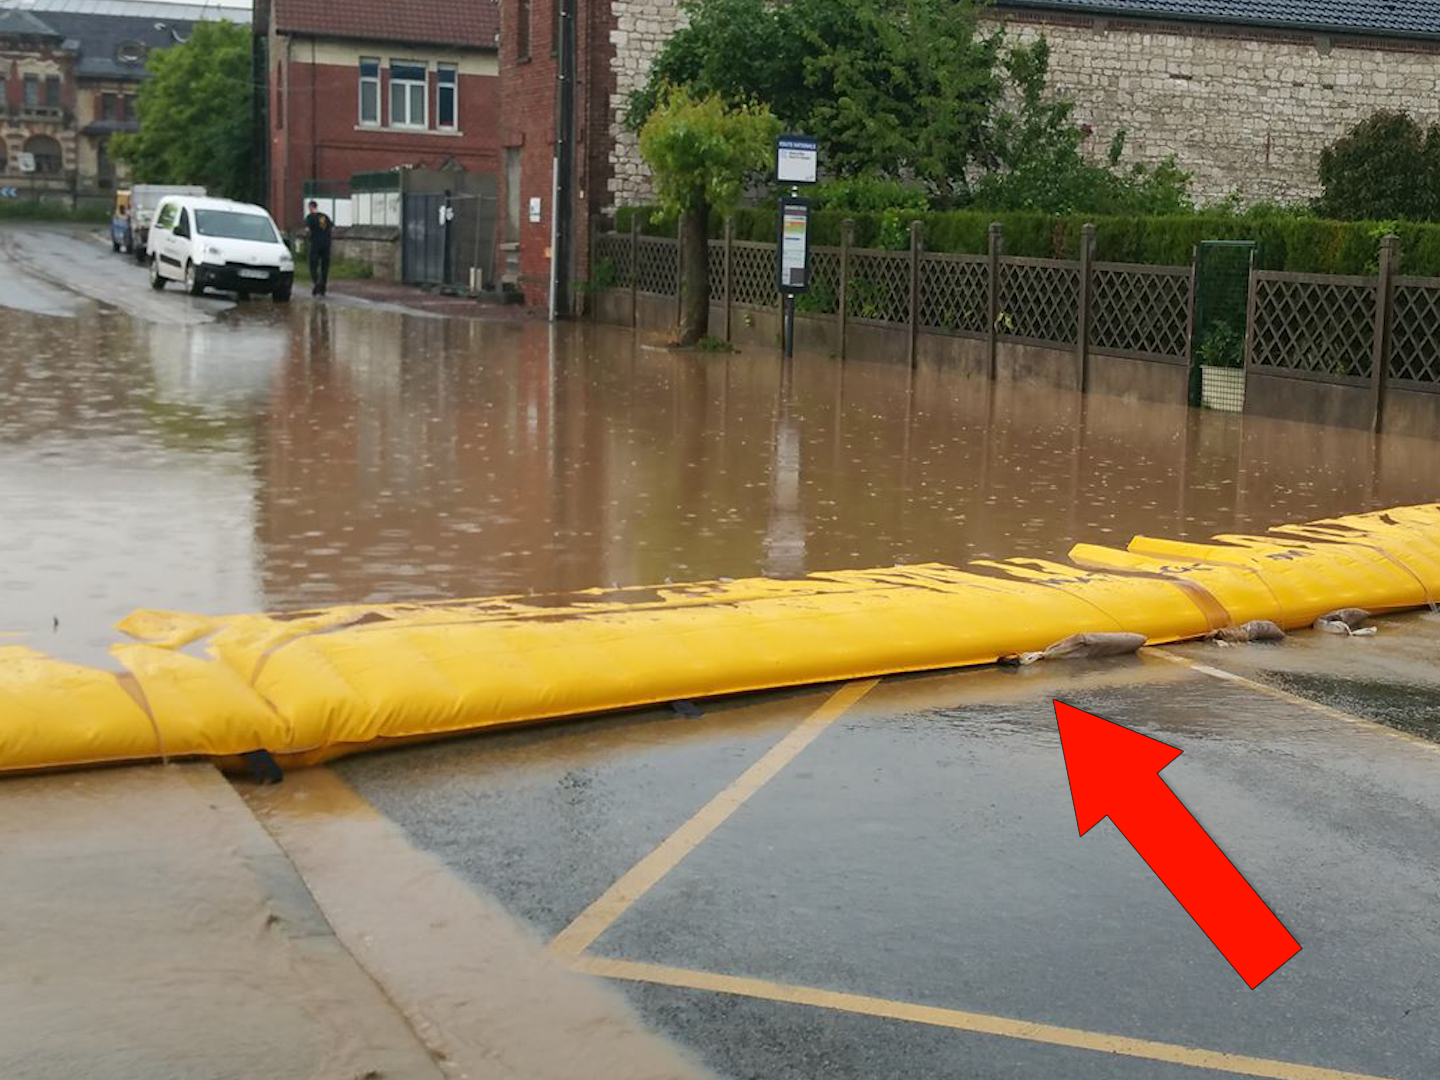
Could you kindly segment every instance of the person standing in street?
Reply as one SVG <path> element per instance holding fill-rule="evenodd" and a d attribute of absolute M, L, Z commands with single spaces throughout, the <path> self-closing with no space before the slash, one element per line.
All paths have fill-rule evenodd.
<path fill-rule="evenodd" d="M 309 212 L 304 221 L 307 232 L 307 248 L 313 295 L 323 296 L 327 293 L 333 226 L 333 220 L 327 215 L 319 211 L 318 201 L 310 200 Z"/>

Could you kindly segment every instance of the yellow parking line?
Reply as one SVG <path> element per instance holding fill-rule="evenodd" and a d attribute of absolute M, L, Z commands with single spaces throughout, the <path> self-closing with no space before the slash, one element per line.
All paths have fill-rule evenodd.
<path fill-rule="evenodd" d="M 770 1001 L 832 1009 L 850 1013 L 919 1023 L 973 1033 L 1123 1056 L 1269 1080 L 1396 1080 L 1377 1076 L 1078 1029 L 808 987 L 775 983 L 758 979 L 585 955 L 569 962 L 573 970 L 609 978 L 728 994 Z"/>
<path fill-rule="evenodd" d="M 617 919 L 682 860 L 835 721 L 879 683 L 878 679 L 847 683 L 742 774 L 632 868 L 552 940 L 549 947 L 552 952 L 563 957 L 578 957 Z"/>
<path fill-rule="evenodd" d="M 1399 730 L 1374 720 L 1352 714 L 1322 703 L 1174 653 L 1166 649 L 1148 648 L 1145 652 L 1211 677 L 1236 684 L 1278 700 L 1315 711 L 1347 724 L 1367 729 L 1403 741 L 1432 752 L 1440 752 L 1440 744 L 1411 733 Z"/>

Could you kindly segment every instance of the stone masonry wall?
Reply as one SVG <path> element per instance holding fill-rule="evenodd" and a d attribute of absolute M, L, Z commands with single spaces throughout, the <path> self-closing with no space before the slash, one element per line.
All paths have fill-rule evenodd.
<path fill-rule="evenodd" d="M 1043 33 L 1052 47 L 1052 84 L 1077 101 L 1075 119 L 1094 128 L 1094 152 L 1103 154 L 1118 127 L 1128 131 L 1126 161 L 1159 162 L 1172 153 L 1193 177 L 1194 194 L 1201 201 L 1217 199 L 1237 190 L 1245 199 L 1295 200 L 1316 195 L 1319 152 L 1376 109 L 1404 109 L 1426 124 L 1440 119 L 1440 50 L 1418 43 L 1244 31 L 1232 28 L 1082 18 L 1026 19 L 1009 18 L 1011 37 L 1025 42 Z"/>
<path fill-rule="evenodd" d="M 1207 202 L 1237 191 L 1247 200 L 1294 200 L 1318 194 L 1317 171 L 1320 150 L 1376 109 L 1406 109 L 1423 124 L 1440 120 L 1440 46 L 1419 42 L 1283 33 L 1215 25 L 1013 13 L 1002 16 L 1016 41 L 1029 41 L 1043 32 L 1052 47 L 1052 85 L 1077 101 L 1076 121 L 1094 128 L 1093 153 L 1103 156 L 1117 128 L 1127 130 L 1126 162 L 1156 163 L 1173 154 L 1192 177 L 1196 199 Z M 612 174 L 603 211 L 648 200 L 653 190 L 635 138 L 620 122 L 628 93 L 645 83 L 651 61 L 684 17 L 674 0 L 613 0 L 616 85 L 611 101 Z"/>
<path fill-rule="evenodd" d="M 616 207 L 647 202 L 654 194 L 649 171 L 640 156 L 637 137 L 622 122 L 630 92 L 645 86 L 651 64 L 666 40 L 686 19 L 675 0 L 610 0 L 615 27 L 609 35 L 615 49 L 614 69 L 615 73 L 614 89 L 610 101 L 610 135 L 613 142 L 612 158 L 613 170 L 608 180 L 609 190 L 600 211 L 607 213 Z"/>

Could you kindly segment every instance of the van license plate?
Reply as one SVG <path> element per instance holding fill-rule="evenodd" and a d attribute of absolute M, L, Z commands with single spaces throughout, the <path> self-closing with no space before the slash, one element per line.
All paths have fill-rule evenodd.
<path fill-rule="evenodd" d="M 243 269 L 239 271 L 239 277 L 250 279 L 266 279 L 270 276 L 268 272 L 263 270 L 257 270 Z"/>

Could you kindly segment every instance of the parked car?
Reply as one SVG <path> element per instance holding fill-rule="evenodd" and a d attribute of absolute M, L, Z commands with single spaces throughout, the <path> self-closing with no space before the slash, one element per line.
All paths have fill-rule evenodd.
<path fill-rule="evenodd" d="M 208 286 L 242 294 L 268 293 L 279 303 L 291 299 L 294 273 L 293 257 L 269 213 L 259 206 L 229 200 L 170 195 L 161 202 L 148 235 L 147 250 L 152 288 L 163 289 L 168 280 L 181 281 L 191 295 L 200 296 Z"/>
<path fill-rule="evenodd" d="M 144 263 L 147 257 L 147 245 L 148 233 L 156 211 L 164 198 L 173 195 L 205 196 L 207 192 L 203 186 L 183 185 L 137 185 L 130 188 L 129 223 L 132 247 L 128 249 L 132 251 L 137 261 Z"/>
<path fill-rule="evenodd" d="M 112 249 L 116 252 L 123 250 L 128 253 L 134 250 L 133 234 L 131 230 L 130 211 L 131 193 L 129 189 L 118 189 L 115 194 L 115 200 L 110 227 Z"/>

